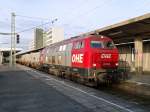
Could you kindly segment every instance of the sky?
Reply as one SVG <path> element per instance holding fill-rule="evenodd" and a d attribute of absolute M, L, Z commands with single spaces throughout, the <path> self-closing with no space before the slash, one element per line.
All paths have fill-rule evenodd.
<path fill-rule="evenodd" d="M 20 35 L 20 43 L 16 46 L 25 50 L 28 49 L 29 44 L 34 37 L 33 34 L 34 30 L 29 28 L 31 28 L 43 24 L 48 23 L 50 24 L 39 26 L 45 30 L 52 27 L 60 27 L 64 28 L 65 34 L 65 39 L 87 32 L 91 31 L 111 25 L 131 18 L 143 15 L 143 14 L 150 13 L 150 0 L 1 0 L 0 7 L 0 33 L 3 32 L 8 33 L 12 30 L 10 29 L 11 19 L 11 14 L 13 11 L 16 15 L 16 32 L 21 32 Z M 0 47 L 10 47 L 10 36 L 8 36 L 0 35 Z M 54 22 L 54 24 L 50 23 L 57 18 L 57 21 Z M 25 29 L 29 29 L 31 30 L 24 31 Z"/>

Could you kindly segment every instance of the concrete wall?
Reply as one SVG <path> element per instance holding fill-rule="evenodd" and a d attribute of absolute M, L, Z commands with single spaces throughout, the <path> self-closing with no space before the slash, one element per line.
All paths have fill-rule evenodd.
<path fill-rule="evenodd" d="M 145 42 L 143 46 L 143 71 L 149 71 L 150 73 L 150 42 Z"/>
<path fill-rule="evenodd" d="M 54 43 L 64 40 L 64 29 L 59 27 L 55 27 L 50 29 L 48 30 L 50 31 L 47 31 L 45 36 L 44 39 L 45 43 L 44 41 L 45 45 L 46 46 L 47 46 Z"/>
<path fill-rule="evenodd" d="M 63 28 L 55 27 L 57 28 L 53 28 L 52 31 L 53 32 L 52 35 L 53 39 L 53 43 L 58 42 L 64 40 L 64 32 Z"/>
<path fill-rule="evenodd" d="M 2 64 L 3 54 L 0 50 L 0 66 Z"/>
<path fill-rule="evenodd" d="M 122 67 L 126 67 L 132 71 L 134 71 L 134 55 L 132 53 L 132 49 L 133 49 L 132 45 L 120 45 L 122 46 L 117 46 L 117 47 L 119 51 L 119 62 L 120 60 L 119 66 Z"/>
<path fill-rule="evenodd" d="M 134 44 L 128 44 L 124 45 L 120 45 L 116 47 L 119 49 L 119 54 L 120 66 L 125 66 L 126 63 L 126 66 L 129 66 L 131 71 L 135 71 L 135 60 L 136 62 L 135 58 L 135 54 L 136 52 L 134 50 Z M 150 42 L 144 42 L 143 45 L 143 54 L 141 55 L 142 57 L 143 62 L 142 60 L 143 70 L 145 72 L 150 72 Z"/>

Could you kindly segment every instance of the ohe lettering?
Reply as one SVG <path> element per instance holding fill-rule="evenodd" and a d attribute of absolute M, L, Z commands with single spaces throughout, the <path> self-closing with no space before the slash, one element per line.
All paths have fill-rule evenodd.
<path fill-rule="evenodd" d="M 83 63 L 83 54 L 73 54 L 72 56 L 72 60 L 73 64 L 74 62 L 79 63 Z"/>

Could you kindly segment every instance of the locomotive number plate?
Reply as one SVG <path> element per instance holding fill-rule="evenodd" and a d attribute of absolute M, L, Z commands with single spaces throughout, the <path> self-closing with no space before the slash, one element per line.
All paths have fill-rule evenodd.
<path fill-rule="evenodd" d="M 101 54 L 101 57 L 102 59 L 107 58 L 107 59 L 111 58 L 111 54 Z"/>

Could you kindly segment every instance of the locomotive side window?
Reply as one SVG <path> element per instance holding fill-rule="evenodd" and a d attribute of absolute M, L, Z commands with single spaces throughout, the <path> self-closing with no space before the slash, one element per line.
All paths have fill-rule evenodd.
<path fill-rule="evenodd" d="M 63 45 L 63 51 L 67 50 L 66 49 L 66 45 Z"/>
<path fill-rule="evenodd" d="M 115 46 L 113 42 L 114 41 L 109 41 L 104 43 L 106 49 L 107 48 L 111 48 L 109 49 L 115 48 Z"/>
<path fill-rule="evenodd" d="M 102 48 L 103 46 L 101 42 L 99 41 L 91 41 L 90 45 L 91 45 L 92 48 Z"/>
<path fill-rule="evenodd" d="M 66 50 L 69 51 L 72 49 L 73 44 L 71 43 L 70 43 L 66 45 Z"/>
<path fill-rule="evenodd" d="M 80 48 L 84 48 L 84 42 L 82 40 L 80 43 Z"/>
<path fill-rule="evenodd" d="M 78 49 L 78 46 L 79 42 L 77 42 L 75 43 L 73 48 L 76 49 Z"/>
<path fill-rule="evenodd" d="M 59 51 L 62 51 L 63 46 L 60 46 Z"/>
<path fill-rule="evenodd" d="M 74 49 L 79 49 L 84 48 L 84 41 L 79 41 L 81 42 L 76 42 L 74 46 Z"/>
<path fill-rule="evenodd" d="M 66 45 L 62 45 L 59 47 L 59 51 L 65 51 L 66 49 Z"/>

